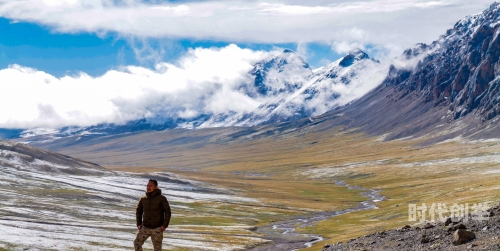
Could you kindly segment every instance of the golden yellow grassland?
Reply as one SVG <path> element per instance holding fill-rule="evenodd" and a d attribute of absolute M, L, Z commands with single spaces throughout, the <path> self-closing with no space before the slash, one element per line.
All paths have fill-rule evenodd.
<path fill-rule="evenodd" d="M 358 190 L 351 190 L 335 185 L 331 180 L 342 180 L 349 184 L 371 189 L 379 189 L 387 199 L 377 204 L 378 209 L 359 211 L 335 217 L 298 231 L 320 235 L 328 239 L 307 250 L 320 250 L 324 244 L 346 240 L 372 232 L 408 225 L 408 204 L 435 203 L 469 203 L 498 201 L 500 190 L 500 141 L 467 141 L 457 140 L 431 145 L 423 145 L 424 140 L 400 140 L 385 142 L 379 137 L 369 137 L 360 133 L 343 131 L 338 128 L 325 130 L 298 130 L 278 135 L 249 140 L 220 140 L 216 130 L 149 132 L 106 141 L 102 143 L 63 149 L 61 152 L 101 164 L 113 170 L 140 172 L 167 171 L 190 179 L 202 181 L 238 191 L 244 196 L 262 201 L 262 213 L 249 216 L 241 212 L 257 209 L 243 205 L 218 205 L 217 210 L 228 216 L 217 218 L 207 212 L 205 205 L 189 205 L 193 211 L 206 209 L 206 217 L 193 217 L 189 216 L 177 218 L 173 224 L 228 226 L 244 223 L 250 226 L 261 226 L 296 215 L 306 215 L 313 212 L 338 210 L 351 207 L 364 199 Z M 192 138 L 204 139 L 197 141 Z"/>

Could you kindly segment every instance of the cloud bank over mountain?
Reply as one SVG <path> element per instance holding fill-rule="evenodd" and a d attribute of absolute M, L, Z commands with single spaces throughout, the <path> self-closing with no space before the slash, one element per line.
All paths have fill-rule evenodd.
<path fill-rule="evenodd" d="M 253 81 L 249 73 L 255 63 L 273 53 L 243 49 L 233 45 L 218 49 L 192 49 L 174 64 L 164 63 L 157 64 L 155 70 L 134 66 L 129 66 L 111 70 L 99 77 L 92 77 L 84 73 L 76 76 L 68 76 L 57 78 L 47 73 L 16 65 L 0 71 L 2 95 L 0 106 L 4 107 L 0 116 L 0 127 L 9 128 L 58 127 L 70 125 L 86 126 L 101 123 L 122 123 L 128 120 L 154 116 L 167 111 L 174 113 L 165 115 L 173 115 L 186 118 L 196 116 L 204 112 L 212 112 L 233 111 L 237 112 L 248 111 L 258 106 L 261 101 L 244 95 L 235 88 L 239 85 Z"/>
<path fill-rule="evenodd" d="M 260 109 L 266 110 L 286 100 L 295 109 L 308 109 L 317 115 L 324 112 L 324 106 L 341 105 L 361 96 L 381 82 L 386 73 L 378 63 L 363 64 L 359 70 L 369 74 L 358 77 L 339 66 L 341 59 L 333 63 L 328 67 L 337 67 L 334 73 L 328 68 L 319 69 L 314 73 L 298 54 L 291 51 L 279 49 L 270 52 L 242 49 L 234 44 L 223 48 L 193 49 L 174 63 L 158 63 L 154 70 L 136 66 L 128 66 L 108 71 L 103 75 L 94 78 L 82 72 L 78 75 L 58 78 L 47 73 L 18 65 L 13 65 L 0 71 L 2 95 L 0 106 L 6 108 L 0 115 L 0 128 L 58 128 L 66 126 L 87 126 L 110 123 L 120 124 L 144 118 L 161 123 L 168 119 L 182 119 L 189 121 L 200 116 L 249 114 Z M 326 94 L 335 99 L 315 97 Z M 329 79 L 330 74 L 334 79 L 338 76 L 339 80 Z M 330 102 L 327 104 L 316 104 L 319 102 Z M 312 87 L 321 83 L 321 87 Z"/>

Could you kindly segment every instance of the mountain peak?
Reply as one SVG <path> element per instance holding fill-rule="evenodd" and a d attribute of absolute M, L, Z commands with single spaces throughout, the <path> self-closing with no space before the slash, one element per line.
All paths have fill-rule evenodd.
<path fill-rule="evenodd" d="M 416 45 L 411 48 L 405 50 L 402 55 L 407 60 L 416 57 L 420 55 L 424 52 L 430 49 L 430 46 L 424 43 L 417 43 Z"/>
<path fill-rule="evenodd" d="M 480 13 L 468 16 L 463 19 L 459 21 L 455 24 L 454 29 L 449 30 L 447 34 L 448 36 L 457 34 L 459 35 L 463 35 L 465 34 L 471 36 L 480 28 L 493 28 L 499 22 L 500 18 L 500 2 L 495 1 L 494 3 L 490 5 L 487 9 Z"/>
<path fill-rule="evenodd" d="M 369 57 L 365 52 L 358 48 L 351 50 L 348 55 L 351 55 L 361 59 L 365 59 L 369 58 Z"/>
<path fill-rule="evenodd" d="M 359 49 L 353 49 L 355 50 L 351 50 L 340 62 L 339 65 L 343 67 L 347 67 L 352 65 L 355 61 L 359 61 L 367 59 L 371 59 L 370 58 L 366 53 Z"/>
<path fill-rule="evenodd" d="M 489 8 L 491 10 L 498 9 L 500 6 L 500 2 L 496 1 L 492 3 Z"/>
<path fill-rule="evenodd" d="M 275 96 L 279 94 L 293 92 L 302 85 L 296 82 L 292 76 L 296 75 L 309 76 L 312 72 L 309 66 L 300 55 L 289 49 L 286 49 L 281 52 L 275 52 L 269 57 L 262 61 L 255 64 L 251 73 L 255 78 L 254 86 L 258 92 L 254 94 L 250 91 L 245 92 L 252 96 L 256 95 L 269 96 Z"/>

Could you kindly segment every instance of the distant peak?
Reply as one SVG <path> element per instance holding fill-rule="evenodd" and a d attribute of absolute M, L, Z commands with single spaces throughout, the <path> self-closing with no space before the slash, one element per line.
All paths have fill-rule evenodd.
<path fill-rule="evenodd" d="M 500 2 L 496 1 L 492 3 L 490 7 L 494 7 L 492 8 L 499 6 L 500 6 Z"/>
<path fill-rule="evenodd" d="M 355 49 L 351 50 L 350 49 L 349 54 L 357 54 L 364 53 L 361 49 L 357 48 Z"/>
<path fill-rule="evenodd" d="M 491 25 L 500 20 L 500 2 L 496 1 L 490 5 L 487 9 L 480 13 L 472 15 L 470 15 L 459 21 L 455 24 L 454 29 L 463 32 L 467 32 L 472 33 L 476 30 L 478 26 L 483 25 L 489 24 Z"/>
<path fill-rule="evenodd" d="M 349 52 L 348 56 L 350 55 L 357 59 L 361 60 L 362 59 L 368 59 L 370 58 L 365 52 L 358 48 L 350 51 Z"/>
<path fill-rule="evenodd" d="M 270 61 L 271 63 L 277 60 L 279 61 L 283 61 L 279 64 L 286 64 L 293 63 L 298 65 L 302 65 L 302 67 L 306 68 L 310 68 L 309 66 L 306 62 L 302 57 L 302 56 L 298 54 L 294 51 L 290 49 L 284 49 L 282 53 L 276 54 L 273 57 Z"/>
<path fill-rule="evenodd" d="M 495 1 L 495 2 L 490 5 L 489 9 L 482 13 L 486 13 L 487 11 L 492 12 L 493 12 L 498 15 L 498 13 L 500 10 L 500 2 Z M 498 19 L 498 16 L 495 18 Z"/>
<path fill-rule="evenodd" d="M 353 49 L 355 50 L 351 50 L 340 62 L 339 65 L 343 67 L 347 67 L 352 65 L 355 61 L 359 61 L 367 59 L 371 59 L 370 58 L 366 53 L 359 49 Z"/>
<path fill-rule="evenodd" d="M 407 49 L 403 52 L 403 56 L 407 59 L 418 56 L 419 55 L 423 52 L 427 51 L 430 47 L 430 46 L 424 43 L 417 43 L 416 45 L 411 48 Z"/>

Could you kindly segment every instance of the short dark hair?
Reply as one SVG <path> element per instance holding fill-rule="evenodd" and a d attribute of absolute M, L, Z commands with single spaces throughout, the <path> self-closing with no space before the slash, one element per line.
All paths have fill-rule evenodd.
<path fill-rule="evenodd" d="M 158 184 L 157 180 L 153 179 L 149 179 L 149 182 L 151 182 L 155 184 L 155 186 L 158 186 Z"/>

